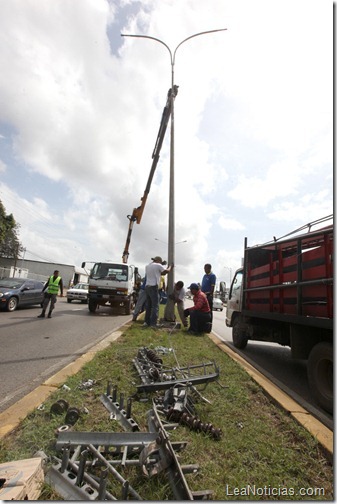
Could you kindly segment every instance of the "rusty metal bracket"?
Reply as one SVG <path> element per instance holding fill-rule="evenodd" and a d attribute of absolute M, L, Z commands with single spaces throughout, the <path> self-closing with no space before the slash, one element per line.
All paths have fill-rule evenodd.
<path fill-rule="evenodd" d="M 168 478 L 175 499 L 180 500 L 203 500 L 210 499 L 212 495 L 212 491 L 208 490 L 193 492 L 190 490 L 184 475 L 191 472 L 197 472 L 199 468 L 195 465 L 181 466 L 179 462 L 173 446 L 169 439 L 168 435 L 161 420 L 154 403 L 153 408 L 148 414 L 148 426 L 150 432 L 158 432 L 158 437 L 155 442 L 150 445 L 141 452 L 140 459 L 143 465 L 143 472 L 150 475 L 157 474 L 164 470 Z M 157 456 L 157 460 L 156 464 L 148 463 L 148 456 L 154 457 Z"/>
<path fill-rule="evenodd" d="M 151 477 L 164 471 L 167 476 L 174 495 L 178 500 L 185 500 L 206 499 L 212 495 L 212 491 L 193 492 L 189 489 L 184 474 L 198 472 L 198 465 L 191 464 L 182 467 L 179 463 L 176 452 L 183 450 L 187 445 L 185 441 L 177 442 L 170 442 L 167 431 L 179 425 L 161 421 L 155 405 L 148 415 L 148 423 L 150 432 L 102 433 L 94 432 L 73 432 L 69 431 L 60 433 L 56 442 L 56 449 L 62 452 L 62 459 L 58 461 L 50 474 L 49 481 L 55 485 L 62 496 L 74 499 L 82 499 L 84 491 L 88 500 L 116 500 L 116 497 L 106 492 L 106 474 L 102 472 L 99 482 L 87 472 L 94 466 L 94 462 L 90 462 L 88 456 L 90 452 L 95 460 L 107 470 L 121 485 L 122 500 L 126 500 L 128 495 L 137 500 L 141 500 L 139 494 L 115 468 L 117 465 L 123 467 L 130 465 L 141 467 L 144 476 Z M 90 489 L 85 489 L 84 485 L 89 485 Z M 74 456 L 69 457 L 72 451 Z"/>
<path fill-rule="evenodd" d="M 215 440 L 219 440 L 222 435 L 221 429 L 214 427 L 212 423 L 203 421 L 197 416 L 194 402 L 190 393 L 190 387 L 179 384 L 166 391 L 164 397 L 160 397 L 154 398 L 158 410 L 164 414 L 167 421 L 174 421 L 187 426 L 193 431 L 205 433 Z"/>
<path fill-rule="evenodd" d="M 143 383 L 137 386 L 138 392 L 151 392 L 159 390 L 164 390 L 170 388 L 178 383 L 183 384 L 189 384 L 192 386 L 197 386 L 202 384 L 206 385 L 210 382 L 218 380 L 219 374 L 219 369 L 214 362 L 208 362 L 196 365 L 192 365 L 185 367 L 176 367 L 166 368 L 163 366 L 161 358 L 154 358 L 152 353 L 149 355 L 149 350 L 145 348 L 139 350 L 137 358 L 133 359 L 133 363 Z"/>
<path fill-rule="evenodd" d="M 117 402 L 117 387 L 115 384 L 112 388 L 110 382 L 108 382 L 106 394 L 102 394 L 99 398 L 108 411 L 114 416 L 113 418 L 119 422 L 123 428 L 127 431 L 139 431 L 139 427 L 135 420 L 131 416 L 132 397 L 128 397 L 127 401 L 126 410 L 124 408 L 124 394 L 120 393 L 119 402 Z"/>

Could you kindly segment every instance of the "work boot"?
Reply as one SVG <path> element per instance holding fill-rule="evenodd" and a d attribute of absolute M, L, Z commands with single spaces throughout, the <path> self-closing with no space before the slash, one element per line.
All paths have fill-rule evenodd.
<path fill-rule="evenodd" d="M 44 318 L 45 316 L 45 311 L 41 311 L 43 312 L 36 318 Z"/>

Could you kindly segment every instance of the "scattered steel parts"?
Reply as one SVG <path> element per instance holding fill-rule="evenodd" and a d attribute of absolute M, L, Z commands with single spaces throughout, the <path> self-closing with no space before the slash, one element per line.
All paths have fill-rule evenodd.
<path fill-rule="evenodd" d="M 84 470 L 84 465 L 82 461 L 81 468 L 69 458 L 68 463 L 69 468 L 64 468 L 62 461 L 59 461 L 50 467 L 46 475 L 45 480 L 54 487 L 57 492 L 66 500 L 118 500 L 113 495 L 106 491 L 106 485 L 103 477 L 101 476 L 99 483 Z"/>
<path fill-rule="evenodd" d="M 161 346 L 158 346 L 154 349 L 157 353 L 166 354 L 173 352 L 173 349 L 171 348 L 169 348 Z"/>
<path fill-rule="evenodd" d="M 195 416 L 190 416 L 185 412 L 180 415 L 180 423 L 188 426 L 192 430 L 198 432 L 202 432 L 210 436 L 215 440 L 219 440 L 222 435 L 222 430 L 213 426 L 212 423 L 205 423 L 201 421 L 199 417 Z"/>
<path fill-rule="evenodd" d="M 55 434 L 57 435 L 62 432 L 65 432 L 70 430 L 72 426 L 70 425 L 64 424 L 66 425 L 62 425 L 56 429 Z"/>
<path fill-rule="evenodd" d="M 168 421 L 175 421 L 187 426 L 192 430 L 198 432 L 202 432 L 210 436 L 215 440 L 219 440 L 222 435 L 221 429 L 215 427 L 210 423 L 203 422 L 196 414 L 194 402 L 189 392 L 189 387 L 183 386 L 179 384 L 165 392 L 165 395 L 157 409 L 162 410 Z"/>
<path fill-rule="evenodd" d="M 99 433 L 74 432 L 70 433 L 61 433 L 55 447 L 59 450 L 62 450 L 62 461 L 58 460 L 58 463 L 55 468 L 60 474 L 65 474 L 65 478 L 69 478 L 69 471 L 76 474 L 76 486 L 80 486 L 84 480 L 96 489 L 100 496 L 104 494 L 106 486 L 106 478 L 101 478 L 98 485 L 88 471 L 94 465 L 89 459 L 89 452 L 99 464 L 104 466 L 107 473 L 112 474 L 115 479 L 122 485 L 121 492 L 124 501 L 129 494 L 133 499 L 142 500 L 138 493 L 120 473 L 115 469 L 114 465 L 119 465 L 122 467 L 129 465 L 140 465 L 138 458 L 145 445 L 154 441 L 157 435 L 156 433 L 143 433 L 139 432 L 127 433 Z M 103 499 L 116 500 L 116 498 L 106 494 Z M 74 455 L 70 458 L 70 451 L 74 449 Z M 80 457 L 78 461 L 76 460 L 80 450 Z M 98 448 L 102 446 L 103 452 Z M 113 458 L 117 456 L 117 460 Z"/>
<path fill-rule="evenodd" d="M 65 418 L 65 422 L 68 424 L 73 425 L 76 423 L 80 416 L 80 411 L 78 408 L 74 407 L 70 407 L 67 411 Z"/>
<path fill-rule="evenodd" d="M 130 465 L 139 467 L 147 477 L 152 477 L 164 471 L 168 478 L 174 495 L 179 500 L 193 500 L 197 498 L 205 499 L 211 495 L 211 491 L 191 492 L 185 479 L 184 474 L 197 472 L 199 466 L 192 464 L 181 467 L 175 453 L 185 448 L 187 444 L 186 442 L 170 442 L 166 431 L 178 424 L 166 424 L 162 423 L 155 409 L 150 411 L 148 419 L 150 432 L 114 433 L 64 432 L 59 434 L 56 444 L 57 450 L 62 450 L 62 459 L 58 461 L 51 475 L 50 481 L 56 480 L 59 486 L 62 476 L 66 480 L 72 477 L 72 484 L 78 487 L 82 486 L 84 482 L 97 492 L 86 497 L 91 500 L 96 500 L 98 494 L 103 495 L 105 491 L 106 479 L 103 487 L 100 479 L 99 484 L 88 471 L 101 465 L 122 485 L 121 491 L 124 501 L 129 494 L 133 499 L 141 500 L 140 496 L 124 477 L 115 469 L 116 466 L 125 467 Z M 90 453 L 96 462 L 94 467 L 90 460 Z M 106 501 L 116 497 L 105 494 Z"/>
<path fill-rule="evenodd" d="M 59 415 L 64 414 L 67 410 L 69 406 L 68 402 L 67 401 L 63 399 L 59 399 L 59 400 L 52 404 L 50 408 L 50 413 Z"/>
<path fill-rule="evenodd" d="M 76 423 L 80 416 L 80 411 L 78 408 L 74 407 L 69 407 L 69 405 L 67 401 L 63 399 L 60 399 L 51 405 L 50 412 L 50 413 L 60 415 L 66 412 L 65 419 L 65 423 L 68 425 L 73 425 Z"/>
<path fill-rule="evenodd" d="M 96 380 L 90 379 L 89 379 L 86 381 L 81 382 L 78 386 L 79 389 L 84 390 L 91 390 L 94 385 L 96 384 Z"/>
<path fill-rule="evenodd" d="M 217 380 L 219 376 L 219 370 L 214 362 L 209 362 L 198 365 L 193 365 L 185 367 L 180 367 L 164 368 L 160 358 L 154 356 L 152 351 L 145 348 L 139 349 L 137 358 L 133 359 L 133 363 L 143 383 L 137 386 L 138 391 L 148 392 L 167 389 L 178 383 L 188 383 L 194 386 L 211 382 Z"/>
<path fill-rule="evenodd" d="M 190 387 L 181 386 L 172 387 L 172 388 L 166 391 L 164 397 L 158 397 L 154 399 L 157 409 L 165 415 L 166 420 L 177 422 L 180 424 L 184 425 L 197 432 L 202 432 L 210 436 L 217 441 L 222 437 L 222 431 L 208 422 L 203 422 L 197 415 L 192 397 L 189 393 Z"/>
<path fill-rule="evenodd" d="M 162 408 L 165 413 L 168 420 L 179 422 L 182 413 L 186 412 L 190 415 L 195 415 L 196 413 L 194 403 L 192 396 L 194 391 L 190 389 L 192 388 L 185 384 L 177 384 L 166 391 L 164 396 L 162 400 Z"/>
<path fill-rule="evenodd" d="M 122 426 L 126 431 L 139 431 L 139 427 L 137 423 L 131 417 L 131 412 L 132 400 L 130 396 L 127 400 L 126 411 L 124 408 L 124 394 L 120 394 L 119 402 L 117 402 L 117 387 L 115 384 L 112 388 L 110 382 L 108 382 L 107 390 L 106 394 L 102 394 L 100 399 L 103 404 L 111 414 L 113 419 L 117 420 Z"/>
<path fill-rule="evenodd" d="M 123 469 L 128 466 L 138 467 L 147 478 L 163 473 L 167 476 L 174 498 L 178 500 L 203 500 L 212 498 L 212 491 L 208 490 L 194 492 L 189 489 L 185 476 L 189 473 L 196 473 L 199 468 L 196 464 L 180 465 L 176 452 L 186 447 L 187 442 L 171 442 L 167 432 L 183 423 L 200 432 L 205 432 L 216 439 L 220 439 L 221 429 L 215 429 L 211 423 L 203 423 L 196 414 L 192 395 L 203 398 L 195 386 L 202 384 L 206 387 L 209 382 L 218 380 L 219 370 L 214 361 L 185 367 L 164 367 L 162 358 L 157 353 L 165 354 L 173 350 L 159 347 L 155 350 L 143 348 L 138 351 L 137 357 L 133 362 L 143 383 L 137 386 L 138 391 L 147 392 L 165 390 L 165 395 L 157 409 L 155 403 L 148 415 L 148 424 L 149 432 L 140 432 L 137 424 L 131 417 L 131 397 L 127 399 L 126 409 L 124 409 L 124 394 L 120 394 L 117 402 L 117 387 L 108 382 L 107 391 L 100 399 L 116 420 L 120 422 L 126 432 L 105 433 L 97 432 L 72 432 L 71 427 L 81 415 L 77 408 L 69 408 L 68 403 L 62 400 L 56 402 L 51 409 L 55 412 L 67 410 L 66 418 L 67 424 L 57 430 L 56 450 L 62 451 L 62 458 L 55 457 L 55 462 L 47 474 L 47 480 L 65 500 L 142 500 L 140 495 L 116 469 L 117 466 Z M 116 497 L 106 490 L 109 474 L 120 484 L 120 495 Z M 159 407 L 166 415 L 166 421 L 159 418 Z M 89 388 L 89 381 L 82 384 L 84 389 Z M 64 384 L 63 389 L 70 389 Z"/>
<path fill-rule="evenodd" d="M 106 451 L 109 451 L 109 455 L 117 455 L 121 453 L 123 447 L 127 446 L 128 448 L 129 455 L 134 454 L 138 455 L 143 447 L 147 444 L 155 440 L 156 436 L 154 433 L 144 432 L 95 432 L 66 431 L 59 434 L 55 445 L 57 450 L 62 450 L 65 445 L 73 448 L 79 445 L 84 446 L 91 444 L 95 446 L 102 446 L 106 448 Z M 111 446 L 115 448 L 115 452 L 110 450 Z"/>
<path fill-rule="evenodd" d="M 185 474 L 198 471 L 198 465 L 181 466 L 176 455 L 175 450 L 160 419 L 156 406 L 153 403 L 153 408 L 148 415 L 148 424 L 150 432 L 157 432 L 158 434 L 156 441 L 142 451 L 141 458 L 143 465 L 143 470 L 150 475 L 159 473 L 164 470 L 168 478 L 175 499 L 180 500 L 203 500 L 210 499 L 212 495 L 212 491 L 208 490 L 193 492 L 190 490 L 184 475 Z M 147 459 L 148 455 L 154 456 L 157 454 L 158 459 L 156 464 L 148 464 Z"/>

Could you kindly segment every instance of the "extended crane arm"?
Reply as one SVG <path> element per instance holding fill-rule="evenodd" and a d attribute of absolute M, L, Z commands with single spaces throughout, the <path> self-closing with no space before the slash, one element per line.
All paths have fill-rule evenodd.
<path fill-rule="evenodd" d="M 162 146 L 172 109 L 172 97 L 174 100 L 178 92 L 178 86 L 173 86 L 173 97 L 172 94 L 172 88 L 169 89 L 167 97 L 167 101 L 163 111 L 160 125 L 154 149 L 152 155 L 152 163 L 149 176 L 143 196 L 141 198 L 141 205 L 138 207 L 133 209 L 132 215 L 127 215 L 129 222 L 129 226 L 125 246 L 122 257 L 123 263 L 128 263 L 129 247 L 134 223 L 140 224 L 142 216 L 151 186 L 153 178 L 159 159 Z"/>

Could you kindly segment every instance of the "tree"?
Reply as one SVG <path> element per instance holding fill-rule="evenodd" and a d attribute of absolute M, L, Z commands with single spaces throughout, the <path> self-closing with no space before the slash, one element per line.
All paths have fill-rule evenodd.
<path fill-rule="evenodd" d="M 19 241 L 18 236 L 19 224 L 17 224 L 14 218 L 13 214 L 7 215 L 4 207 L 0 199 L 0 257 L 17 259 L 19 255 L 24 249 Z"/>

